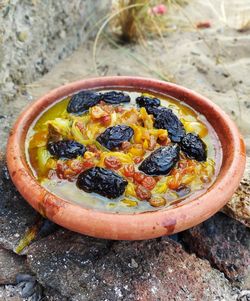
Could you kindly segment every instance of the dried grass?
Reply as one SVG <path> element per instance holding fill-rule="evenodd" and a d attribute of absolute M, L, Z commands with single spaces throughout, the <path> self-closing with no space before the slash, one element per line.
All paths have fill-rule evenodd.
<path fill-rule="evenodd" d="M 147 47 L 147 39 L 151 37 L 161 37 L 164 47 L 167 47 L 164 38 L 164 33 L 175 30 L 177 24 L 184 27 L 187 27 L 187 22 L 183 25 L 183 19 L 174 14 L 168 13 L 172 9 L 179 10 L 179 7 L 188 3 L 189 0 L 165 0 L 161 1 L 161 4 L 166 6 L 166 13 L 160 14 L 152 13 L 152 8 L 159 4 L 159 1 L 155 0 L 117 0 L 114 5 L 111 13 L 102 23 L 96 35 L 93 48 L 93 62 L 96 74 L 99 74 L 96 60 L 97 54 L 97 47 L 101 36 L 104 32 L 105 27 L 108 25 L 111 30 L 112 36 L 109 36 L 109 42 L 116 47 L 120 47 L 119 42 L 123 44 L 133 42 L 139 42 L 142 46 Z M 164 74 L 165 72 L 155 70 L 155 68 L 148 66 L 148 69 L 162 79 L 167 80 L 174 80 L 174 76 L 170 74 Z M 127 53 L 144 66 L 147 66 L 147 62 L 135 57 L 130 53 Z"/>
<path fill-rule="evenodd" d="M 143 42 L 149 37 L 157 35 L 162 36 L 166 32 L 171 30 L 173 23 L 178 23 L 179 20 L 175 20 L 169 13 L 169 9 L 170 11 L 176 3 L 179 7 L 189 2 L 186 0 L 167 0 L 161 1 L 161 5 L 165 6 L 167 11 L 166 13 L 158 14 L 154 13 L 152 10 L 155 6 L 159 5 L 159 1 L 155 0 L 120 0 L 116 1 L 113 7 L 113 12 L 117 13 L 116 17 L 112 18 L 110 25 L 111 30 L 123 43 L 138 42 Z"/>

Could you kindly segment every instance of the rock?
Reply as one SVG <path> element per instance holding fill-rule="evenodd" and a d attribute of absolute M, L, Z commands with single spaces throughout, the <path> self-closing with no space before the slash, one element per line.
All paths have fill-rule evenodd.
<path fill-rule="evenodd" d="M 181 234 L 183 241 L 187 244 L 187 248 L 202 258 L 208 259 L 211 264 L 224 273 L 226 277 L 235 283 L 244 286 L 250 286 L 249 278 L 250 246 L 250 232 L 246 227 L 237 221 L 228 217 L 222 213 L 217 213 L 213 217 L 201 224 L 186 231 Z"/>
<path fill-rule="evenodd" d="M 58 293 L 54 290 L 48 289 L 44 289 L 44 293 L 43 291 L 45 297 L 41 300 L 44 301 L 69 301 L 69 298 L 65 297 Z"/>
<path fill-rule="evenodd" d="M 249 301 L 250 299 L 250 290 L 244 290 L 240 292 L 238 296 L 237 301 Z"/>
<path fill-rule="evenodd" d="M 19 274 L 18 276 L 17 274 L 16 280 L 18 284 L 17 286 L 20 291 L 20 294 L 22 298 L 31 298 L 31 300 L 39 301 L 42 300 L 43 296 L 43 289 L 41 285 L 37 282 L 35 277 L 28 274 Z"/>
<path fill-rule="evenodd" d="M 0 300 L 3 301 L 23 301 L 23 300 L 19 294 L 19 293 L 18 289 L 15 286 L 9 285 L 5 286 L 0 286 Z"/>
<path fill-rule="evenodd" d="M 75 49 L 97 31 L 98 27 L 94 26 L 108 11 L 110 4 L 110 0 L 98 0 L 94 2 L 84 0 L 70 3 L 66 0 L 62 0 L 60 3 L 47 1 L 28 1 L 16 0 L 1 2 L 0 24 L 2 24 L 0 34 L 1 39 L 0 50 L 0 60 L 1 64 L 0 75 L 1 91 L 6 99 L 13 101 L 10 94 L 14 93 L 14 90 L 18 90 L 18 84 L 21 91 L 25 88 L 22 85 L 29 83 L 35 78 L 47 72 L 55 64 L 61 59 L 69 55 Z M 13 90 L 9 90 L 9 82 L 14 84 Z"/>
<path fill-rule="evenodd" d="M 167 238 L 132 242 L 127 241 L 116 242 L 91 238 L 70 232 L 66 230 L 60 230 L 50 236 L 34 243 L 28 249 L 28 262 L 31 269 L 36 275 L 39 282 L 45 287 L 58 292 L 73 301 L 112 300 L 127 300 L 131 301 L 136 300 L 150 301 L 159 300 L 204 300 L 233 300 L 231 289 L 228 282 L 221 273 L 211 268 L 209 263 L 185 252 L 179 244 Z"/>
<path fill-rule="evenodd" d="M 29 272 L 29 269 L 26 262 L 26 258 L 23 256 L 19 256 L 7 250 L 0 248 L 0 284 L 14 284 L 16 281 L 16 275 L 20 273 L 25 273 Z"/>
<path fill-rule="evenodd" d="M 222 210 L 223 212 L 239 221 L 250 228 L 250 158 L 248 155 L 247 160 L 246 168 L 245 172 L 244 177 L 241 182 L 238 189 L 237 190 L 234 194 L 232 198 L 226 205 Z"/>
<path fill-rule="evenodd" d="M 43 294 L 41 295 L 38 294 L 30 296 L 31 297 L 25 298 L 21 297 L 22 293 L 22 288 L 18 285 L 10 285 L 2 286 L 0 284 L 0 300 L 3 301 L 69 301 L 69 299 L 59 294 L 54 291 L 48 290 L 43 290 Z"/>
<path fill-rule="evenodd" d="M 9 177 L 5 162 L 3 158 L 0 153 L 0 246 L 15 252 L 20 240 L 24 235 L 29 227 L 35 224 L 38 218 L 38 215 L 32 208 L 21 196 L 17 191 L 15 187 Z"/>

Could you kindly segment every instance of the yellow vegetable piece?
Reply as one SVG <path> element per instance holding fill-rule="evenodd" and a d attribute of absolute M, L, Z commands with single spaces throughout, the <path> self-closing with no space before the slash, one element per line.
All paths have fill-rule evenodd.
<path fill-rule="evenodd" d="M 41 173 L 42 174 L 46 174 L 46 173 L 48 170 L 46 166 L 47 161 L 51 158 L 51 156 L 49 152 L 46 148 L 47 147 L 39 147 L 37 151 L 37 159 L 39 170 Z"/>
<path fill-rule="evenodd" d="M 34 240 L 38 232 L 39 228 L 39 224 L 37 223 L 29 228 L 24 235 L 20 240 L 15 250 L 16 253 L 19 254 Z"/>
<path fill-rule="evenodd" d="M 46 163 L 46 168 L 47 170 L 54 169 L 56 168 L 57 162 L 55 159 L 51 158 L 49 158 Z"/>
<path fill-rule="evenodd" d="M 164 198 L 160 197 L 152 197 L 149 201 L 150 205 L 154 207 L 158 207 L 165 206 L 166 204 L 166 200 Z"/>
<path fill-rule="evenodd" d="M 163 178 L 162 180 L 158 181 L 156 185 L 152 191 L 151 190 L 152 194 L 161 194 L 166 192 L 168 188 L 168 186 L 166 181 L 167 180 Z"/>
<path fill-rule="evenodd" d="M 148 140 L 144 140 L 143 145 L 143 149 L 148 149 L 149 145 Z"/>
<path fill-rule="evenodd" d="M 134 207 L 138 205 L 138 202 L 134 200 L 126 199 L 125 199 L 121 201 L 122 203 L 126 204 L 127 207 Z"/>
<path fill-rule="evenodd" d="M 129 182 L 126 188 L 125 192 L 125 196 L 127 197 L 132 196 L 132 197 L 136 197 L 135 186 L 132 182 Z"/>
<path fill-rule="evenodd" d="M 114 111 L 111 115 L 111 121 L 110 126 L 112 126 L 116 125 L 117 117 L 116 111 L 115 113 Z"/>
<path fill-rule="evenodd" d="M 144 107 L 143 106 L 140 110 L 140 116 L 143 121 L 145 127 L 149 129 L 153 129 L 153 121 L 152 116 L 149 115 Z"/>
<path fill-rule="evenodd" d="M 194 180 L 195 180 L 196 176 L 194 175 L 187 175 L 189 174 L 185 175 L 182 177 L 181 183 L 186 185 L 190 183 Z"/>
<path fill-rule="evenodd" d="M 99 123 L 93 122 L 89 122 L 87 125 L 86 129 L 86 133 L 88 138 L 93 140 L 94 139 L 102 132 L 105 130 L 105 127 L 101 126 Z"/>
<path fill-rule="evenodd" d="M 126 154 L 119 152 L 110 152 L 104 151 L 101 155 L 100 160 L 98 166 L 104 166 L 104 161 L 106 157 L 110 157 L 110 156 L 118 158 L 121 162 L 123 164 L 128 164 L 133 162 L 133 158 L 130 154 Z"/>
<path fill-rule="evenodd" d="M 134 139 L 134 142 L 137 143 L 141 143 L 142 139 L 142 131 L 141 127 L 134 125 L 132 125 L 132 127 L 134 131 L 134 137 L 133 135 Z"/>
<path fill-rule="evenodd" d="M 120 117 L 121 122 L 123 123 L 131 126 L 137 124 L 139 118 L 139 114 L 137 110 L 135 109 L 137 108 L 132 108 L 128 110 L 123 113 L 122 114 Z"/>
<path fill-rule="evenodd" d="M 86 138 L 85 140 L 83 134 L 77 125 L 77 122 L 79 121 L 74 121 L 71 128 L 71 133 L 75 141 L 79 142 L 80 143 L 84 144 L 84 141 L 86 141 Z"/>
<path fill-rule="evenodd" d="M 192 132 L 198 134 L 201 138 L 205 137 L 208 133 L 208 130 L 204 124 L 200 122 L 194 121 L 183 121 L 183 123 L 184 127 L 187 132 Z"/>
<path fill-rule="evenodd" d="M 144 155 L 145 154 L 145 150 L 143 148 L 135 147 L 137 146 L 133 146 L 129 149 L 128 153 L 134 157 L 140 157 Z"/>
<path fill-rule="evenodd" d="M 155 139 L 160 138 L 158 139 L 163 140 L 167 138 L 168 134 L 167 130 L 163 129 L 152 129 L 148 131 L 150 132 L 149 133 L 155 137 L 157 138 Z"/>
<path fill-rule="evenodd" d="M 95 158 L 95 154 L 91 152 L 87 151 L 84 153 L 84 159 L 90 159 Z"/>
<path fill-rule="evenodd" d="M 141 126 L 133 125 L 130 126 L 133 128 L 134 132 L 134 142 L 140 144 L 144 144 L 142 143 L 146 140 L 149 141 L 150 139 L 150 130 L 147 129 Z"/>
<path fill-rule="evenodd" d="M 55 120 L 50 120 L 45 123 L 48 125 L 49 125 L 53 126 L 56 131 L 57 132 L 62 135 L 62 136 L 67 137 L 70 135 L 71 131 L 71 121 L 68 119 L 58 118 L 53 119 Z"/>

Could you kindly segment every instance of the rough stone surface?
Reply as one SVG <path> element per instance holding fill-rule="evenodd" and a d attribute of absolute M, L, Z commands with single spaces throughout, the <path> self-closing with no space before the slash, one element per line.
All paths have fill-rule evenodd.
<path fill-rule="evenodd" d="M 80 1 L 76 0 L 51 1 L 47 0 L 42 1 L 16 0 L 1 1 L 0 6 L 0 24 L 4 24 L 0 29 L 0 39 L 2 43 L 0 45 L 0 84 L 2 95 L 9 99 L 15 94 L 17 90 L 24 90 L 24 85 L 28 83 L 49 71 L 54 64 L 68 55 L 98 29 L 95 26 L 96 22 L 106 14 L 109 8 L 110 0 L 100 1 L 102 0 L 88 1 L 84 0 Z"/>
<path fill-rule="evenodd" d="M 19 293 L 19 291 L 15 286 L 11 285 L 6 285 L 8 286 L 0 286 L 0 300 L 3 301 L 25 301 L 21 297 Z"/>
<path fill-rule="evenodd" d="M 232 198 L 223 209 L 222 211 L 228 215 L 236 219 L 245 225 L 249 228 L 250 228 L 250 178 L 250 156 L 247 157 L 246 167 L 244 175 L 244 177 L 241 182 L 239 186 L 239 187 L 235 193 Z"/>
<path fill-rule="evenodd" d="M 209 260 L 211 264 L 225 274 L 227 278 L 234 282 L 238 282 L 245 287 L 250 289 L 250 231 L 245 226 L 221 213 L 218 213 L 210 219 L 199 225 L 181 233 L 182 238 L 187 245 L 189 250 L 201 257 Z"/>
<path fill-rule="evenodd" d="M 37 221 L 38 215 L 28 204 L 21 196 L 17 191 L 9 177 L 9 176 L 4 159 L 0 160 L 0 246 L 11 250 L 15 251 L 16 248 L 20 240 L 23 236 L 29 227 Z"/>
<path fill-rule="evenodd" d="M 141 300 L 145 301 L 164 300 L 223 300 L 233 300 L 233 295 L 227 281 L 222 274 L 211 268 L 207 261 L 200 260 L 196 256 L 187 254 L 179 244 L 167 238 L 138 242 L 115 242 L 95 239 L 73 233 L 66 230 L 62 230 L 50 236 L 45 240 L 41 240 L 31 245 L 28 251 L 28 262 L 32 270 L 37 276 L 39 281 L 45 286 L 57 290 L 63 295 L 77 301 L 86 300 Z"/>
<path fill-rule="evenodd" d="M 26 260 L 26 257 L 22 256 L 19 256 L 15 254 L 14 253 L 2 248 L 0 248 L 0 284 L 12 284 L 16 283 L 16 275 L 20 273 L 28 273 L 29 271 Z"/>

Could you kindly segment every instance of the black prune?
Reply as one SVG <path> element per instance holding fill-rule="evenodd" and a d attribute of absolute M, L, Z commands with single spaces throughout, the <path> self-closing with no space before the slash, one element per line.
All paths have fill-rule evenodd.
<path fill-rule="evenodd" d="M 115 125 L 117 126 L 110 127 L 106 129 L 103 133 L 98 136 L 96 140 L 105 147 L 110 150 L 120 146 L 125 141 L 129 141 L 132 137 L 134 133 L 133 129 L 130 127 L 126 125 Z"/>
<path fill-rule="evenodd" d="M 136 102 L 139 107 L 145 107 L 147 109 L 149 107 L 157 107 L 161 105 L 159 104 L 161 104 L 159 99 L 158 98 L 154 98 L 145 96 L 140 96 L 136 98 Z"/>
<path fill-rule="evenodd" d="M 149 106 L 147 107 L 145 107 L 148 114 L 152 114 L 155 118 L 159 112 L 159 109 L 163 107 Z"/>
<path fill-rule="evenodd" d="M 105 197 L 112 199 L 119 197 L 123 194 L 128 183 L 125 179 L 116 173 L 111 170 L 99 167 L 93 167 L 83 172 L 79 175 L 76 183 L 78 188 L 90 193 L 91 192 L 97 193 Z"/>
<path fill-rule="evenodd" d="M 173 110 L 163 107 L 157 107 L 159 108 L 154 108 L 153 114 L 155 119 L 154 122 L 154 127 L 160 129 L 167 129 L 169 137 L 170 138 L 172 142 L 179 143 L 185 135 L 185 131 L 184 127 L 182 123 L 178 118 L 172 111 Z"/>
<path fill-rule="evenodd" d="M 152 175 L 167 175 L 176 164 L 178 162 L 179 158 L 180 147 L 177 145 L 169 145 L 171 146 L 161 147 L 159 148 L 153 152 L 140 164 L 139 169 L 139 170 L 144 172 L 145 174 Z"/>
<path fill-rule="evenodd" d="M 189 133 L 185 135 L 180 144 L 181 148 L 181 149 L 189 158 L 194 159 L 198 161 L 206 161 L 207 157 L 207 149 L 206 145 L 197 134 Z"/>
<path fill-rule="evenodd" d="M 73 140 L 60 140 L 62 141 L 50 142 L 48 143 L 47 148 L 51 155 L 57 158 L 61 158 L 72 159 L 77 157 L 78 156 L 82 156 L 86 151 L 86 150 L 85 146 Z"/>
<path fill-rule="evenodd" d="M 88 111 L 89 108 L 94 106 L 98 104 L 100 102 L 101 98 L 101 94 L 94 91 L 82 91 L 72 96 L 67 107 L 67 111 L 68 113 L 72 113 L 77 115 L 82 114 L 87 111 Z"/>
<path fill-rule="evenodd" d="M 106 103 L 113 104 L 117 104 L 130 102 L 130 96 L 128 94 L 121 92 L 114 91 L 110 91 L 102 94 L 102 100 L 106 102 Z"/>

